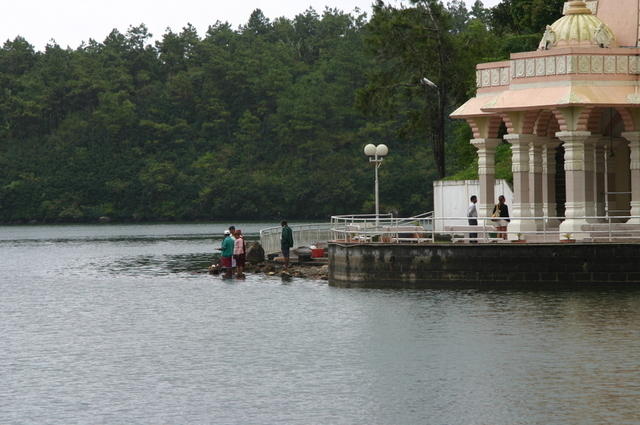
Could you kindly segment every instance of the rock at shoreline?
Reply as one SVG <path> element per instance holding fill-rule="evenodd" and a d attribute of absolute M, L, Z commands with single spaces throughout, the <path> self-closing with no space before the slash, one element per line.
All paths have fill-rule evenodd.
<path fill-rule="evenodd" d="M 328 265 L 301 265 L 291 266 L 286 270 L 278 264 L 272 263 L 265 263 L 264 261 L 257 264 L 247 264 L 244 271 L 248 273 L 264 274 L 268 276 L 274 276 L 279 275 L 286 278 L 302 278 L 322 280 L 328 280 Z M 216 264 L 209 267 L 209 273 L 215 275 L 221 274 L 222 269 Z"/>
<path fill-rule="evenodd" d="M 264 262 L 265 256 L 265 252 L 263 248 L 259 242 L 251 242 L 246 245 L 248 245 L 246 255 L 246 262 L 253 264 L 258 264 Z"/>

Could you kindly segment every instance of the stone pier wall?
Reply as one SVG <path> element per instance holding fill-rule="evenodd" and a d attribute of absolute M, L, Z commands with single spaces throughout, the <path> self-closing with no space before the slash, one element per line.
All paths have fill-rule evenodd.
<path fill-rule="evenodd" d="M 560 287 L 570 284 L 584 285 L 595 284 L 640 284 L 640 244 L 592 244 L 570 243 L 546 244 L 435 244 L 431 245 L 401 244 L 347 244 L 329 243 L 329 283 L 334 286 L 349 287 L 425 288 L 432 287 L 463 286 L 477 287 L 498 285 L 507 287 L 520 284 L 547 284 Z"/>

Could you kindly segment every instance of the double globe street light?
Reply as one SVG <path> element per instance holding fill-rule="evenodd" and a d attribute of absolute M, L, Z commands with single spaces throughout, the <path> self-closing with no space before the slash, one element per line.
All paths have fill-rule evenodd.
<path fill-rule="evenodd" d="M 382 164 L 384 158 L 389 152 L 387 145 L 381 144 L 376 146 L 373 144 L 367 144 L 364 148 L 364 154 L 369 157 L 369 162 L 374 164 L 375 174 L 375 203 L 376 225 L 378 224 L 379 214 L 379 192 L 378 173 L 378 169 Z"/>

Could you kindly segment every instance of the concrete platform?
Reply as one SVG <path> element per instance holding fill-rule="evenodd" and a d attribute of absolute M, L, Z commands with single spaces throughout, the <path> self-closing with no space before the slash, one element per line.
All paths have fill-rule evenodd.
<path fill-rule="evenodd" d="M 560 288 L 571 285 L 585 286 L 607 284 L 631 284 L 640 286 L 640 244 L 630 243 L 584 243 L 577 242 L 544 244 L 514 243 L 477 244 L 451 243 L 422 245 L 410 244 L 343 244 L 329 243 L 329 284 L 334 286 L 353 287 L 419 288 L 464 286 L 469 287 L 499 286 L 508 287 L 525 284 L 545 285 Z"/>

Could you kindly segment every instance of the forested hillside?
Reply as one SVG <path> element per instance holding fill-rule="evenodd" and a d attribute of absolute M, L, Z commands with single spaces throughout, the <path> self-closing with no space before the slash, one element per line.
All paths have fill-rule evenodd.
<path fill-rule="evenodd" d="M 475 62 L 507 58 L 510 51 L 535 49 L 540 31 L 559 16 L 563 1 L 509 0 L 490 10 L 478 3 L 469 11 L 460 0 L 445 5 L 435 0 L 419 0 L 400 10 L 377 1 L 372 15 L 306 10 L 291 20 L 283 18 L 270 21 L 257 9 L 239 29 L 217 21 L 202 35 L 189 25 L 178 32 L 168 31 L 154 43 L 144 25 L 133 26 L 124 34 L 114 30 L 103 42 L 89 40 L 76 48 L 64 48 L 53 43 L 38 52 L 21 36 L 5 42 L 0 50 L 0 222 L 94 221 L 104 215 L 116 220 L 180 220 L 325 218 L 332 214 L 373 212 L 373 172 L 361 150 L 366 143 L 387 143 L 391 153 L 380 170 L 381 210 L 410 214 L 430 210 L 432 180 L 458 172 L 472 174 L 475 154 L 467 142 L 471 135 L 465 123 L 441 119 L 475 92 Z M 421 84 L 423 76 L 434 82 L 438 89 Z"/>

